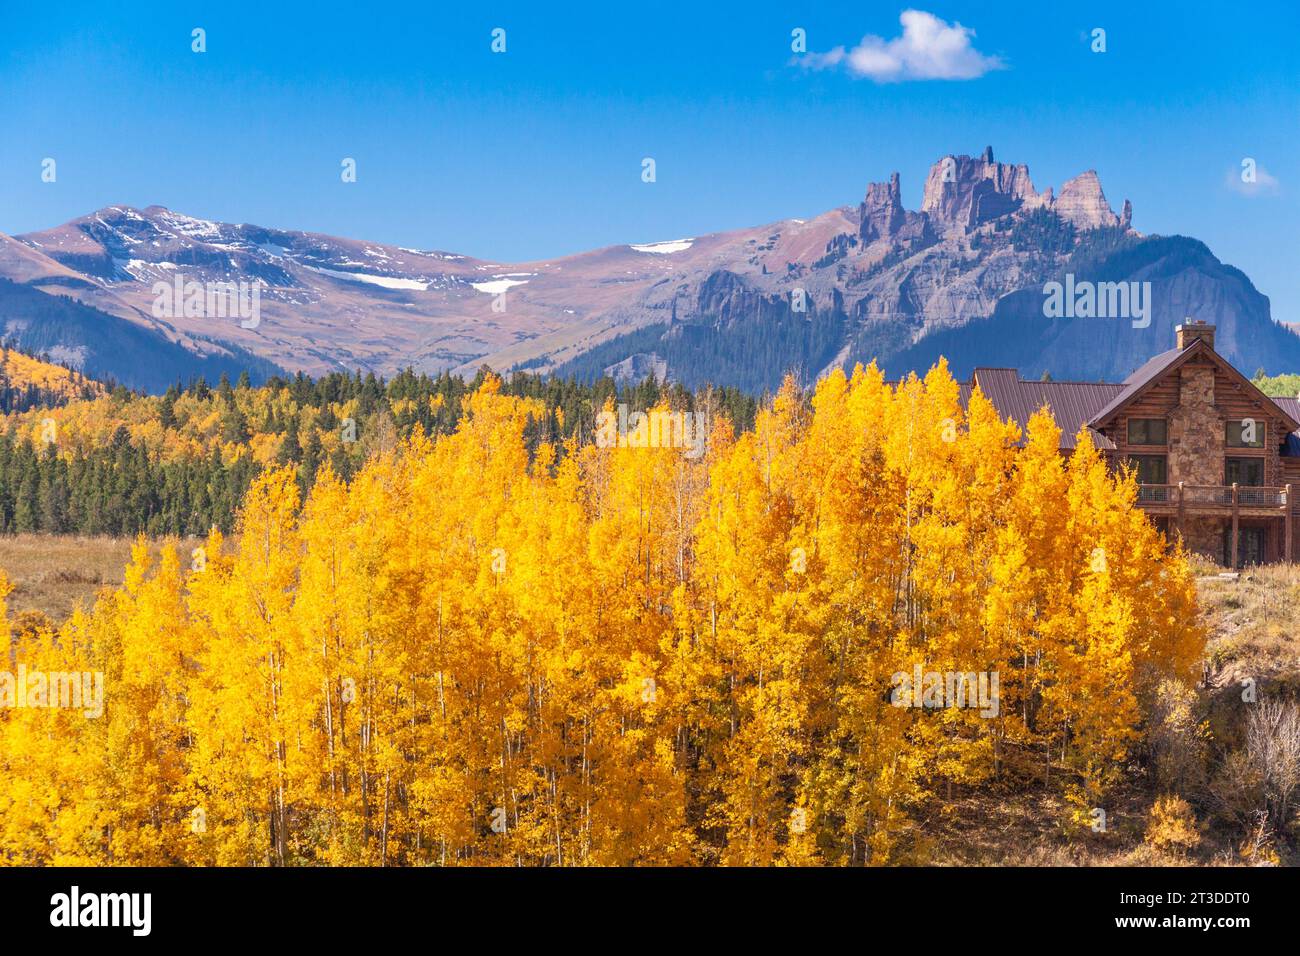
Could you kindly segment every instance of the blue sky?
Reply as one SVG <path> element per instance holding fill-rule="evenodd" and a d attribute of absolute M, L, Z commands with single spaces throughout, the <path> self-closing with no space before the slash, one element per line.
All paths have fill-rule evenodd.
<path fill-rule="evenodd" d="M 792 3 L 561 5 L 490 4 L 449 11 L 434 3 L 23 4 L 0 0 L 0 232 L 17 233 L 51 226 L 109 204 L 164 205 L 200 217 L 308 230 L 508 261 L 549 257 L 614 243 L 649 242 L 809 215 L 860 200 L 868 182 L 901 172 L 905 206 L 919 207 L 924 172 L 940 155 L 993 148 L 999 160 L 1027 163 L 1039 190 L 1094 167 L 1115 210 L 1129 197 L 1141 232 L 1196 235 L 1272 298 L 1274 318 L 1300 322 L 1300 52 L 1300 6 L 1293 3 L 917 3 L 915 7 L 975 32 L 952 47 L 906 51 L 896 46 L 904 3 L 815 4 Z M 822 70 L 792 63 L 791 31 L 798 26 L 817 55 Z M 1253 189 L 1234 188 L 1246 156 L 1264 170 Z M 358 182 L 340 182 L 342 158 L 357 159 Z M 207 30 L 207 53 L 191 53 L 192 28 Z M 40 181 L 43 158 L 57 159 L 57 182 Z M 641 182 L 641 159 L 656 159 L 657 182 Z M 961 79 L 924 78 L 947 67 L 979 75 Z M 506 54 L 489 49 L 494 27 L 506 29 Z M 1092 29 L 1106 29 L 1106 53 L 1091 52 Z"/>

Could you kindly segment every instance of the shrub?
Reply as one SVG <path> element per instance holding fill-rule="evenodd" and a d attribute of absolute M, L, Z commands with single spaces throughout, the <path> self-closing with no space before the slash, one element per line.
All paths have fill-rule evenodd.
<path fill-rule="evenodd" d="M 1262 780 L 1257 768 L 1245 750 L 1233 750 L 1226 756 L 1210 785 L 1210 793 L 1216 812 L 1225 819 L 1247 825 L 1263 808 L 1263 791 Z"/>
<path fill-rule="evenodd" d="M 1153 805 L 1144 839 L 1148 845 L 1165 852 L 1182 853 L 1194 848 L 1200 843 L 1200 833 L 1190 805 L 1181 797 L 1170 795 L 1161 797 Z"/>
<path fill-rule="evenodd" d="M 1197 721 L 1194 711 L 1197 700 L 1195 689 L 1178 681 L 1166 680 L 1158 686 L 1153 703 L 1149 734 L 1154 775 L 1161 790 L 1187 794 L 1200 789 L 1205 784 L 1208 728 L 1206 721 Z"/>
<path fill-rule="evenodd" d="M 1276 866 L 1280 864 L 1280 859 L 1274 846 L 1273 834 L 1266 812 L 1261 811 L 1256 814 L 1247 836 L 1241 845 L 1239 853 L 1242 861 L 1253 866 Z"/>
<path fill-rule="evenodd" d="M 1293 821 L 1296 792 L 1300 785 L 1300 710 L 1294 702 L 1270 701 L 1256 705 L 1248 721 L 1246 747 L 1252 763 L 1256 767 L 1263 785 L 1263 795 L 1270 822 L 1278 833 L 1290 832 Z"/>

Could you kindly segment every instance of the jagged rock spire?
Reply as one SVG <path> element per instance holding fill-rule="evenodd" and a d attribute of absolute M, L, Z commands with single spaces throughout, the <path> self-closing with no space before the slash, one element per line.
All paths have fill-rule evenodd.
<path fill-rule="evenodd" d="M 926 235 L 926 217 L 922 214 L 905 210 L 902 205 L 899 173 L 894 172 L 887 183 L 873 183 L 869 185 L 863 202 L 859 208 L 861 222 L 859 233 L 862 242 L 868 243 L 881 239 L 914 239 Z"/>
<path fill-rule="evenodd" d="M 864 243 L 897 237 L 960 235 L 1021 209 L 1046 208 L 1081 229 L 1117 226 L 1131 228 L 1132 206 L 1126 199 L 1123 213 L 1117 216 L 1106 200 L 1096 171 L 1090 170 L 1066 182 L 1056 196 L 1050 187 L 1040 194 L 1035 189 L 1026 164 L 1006 164 L 995 161 L 992 146 L 987 146 L 978 158 L 966 155 L 948 155 L 933 164 L 926 179 L 921 212 L 909 212 L 902 207 L 898 173 L 892 174 L 888 183 L 871 184 L 859 209 L 861 220 L 860 237 Z"/>
<path fill-rule="evenodd" d="M 1082 229 L 1118 226 L 1122 220 L 1114 214 L 1105 197 L 1098 176 L 1094 170 L 1088 170 L 1065 183 L 1052 208 L 1062 217 Z"/>

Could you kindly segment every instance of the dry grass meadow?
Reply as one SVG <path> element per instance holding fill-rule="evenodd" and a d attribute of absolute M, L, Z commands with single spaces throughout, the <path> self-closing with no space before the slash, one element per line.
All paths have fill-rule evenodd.
<path fill-rule="evenodd" d="M 0 536 L 0 566 L 15 587 L 7 599 L 11 614 L 34 611 L 41 611 L 56 623 L 65 620 L 78 605 L 89 610 L 101 588 L 121 586 L 133 543 L 129 538 L 65 536 L 21 534 L 12 536 Z M 183 555 L 202 542 L 194 539 L 179 542 Z M 162 546 L 162 541 L 155 541 L 150 545 L 156 557 Z"/>

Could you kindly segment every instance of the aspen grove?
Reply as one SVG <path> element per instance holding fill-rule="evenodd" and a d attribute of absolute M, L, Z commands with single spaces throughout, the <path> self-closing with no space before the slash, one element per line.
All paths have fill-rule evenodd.
<path fill-rule="evenodd" d="M 10 669 L 104 673 L 103 717 L 72 709 L 0 707 L 0 862 L 12 864 L 159 865 L 859 865 L 925 861 L 925 815 L 960 793 L 1027 780 L 1059 787 L 1070 810 L 1062 824 L 1086 830 L 1090 811 L 1143 754 L 1161 687 L 1194 683 L 1204 649 L 1191 570 L 1137 507 L 1133 475 L 1111 472 L 1084 432 L 1067 458 L 1050 414 L 1038 412 L 1023 435 L 975 390 L 963 410 L 958 386 L 944 365 L 891 386 L 874 366 L 825 376 L 808 395 L 789 381 L 743 433 L 715 415 L 705 453 L 577 439 L 528 447 L 528 423 L 555 412 L 536 399 L 505 395 L 494 377 L 468 396 L 456 431 L 430 439 L 420 433 L 372 457 L 346 482 L 322 467 L 304 502 L 293 465 L 269 468 L 252 481 L 229 539 L 214 531 L 193 555 L 168 547 L 157 562 L 140 538 L 123 584 L 59 625 L 18 626 L 4 610 Z M 896 706 L 896 675 L 923 672 L 997 674 L 998 708 Z"/>

